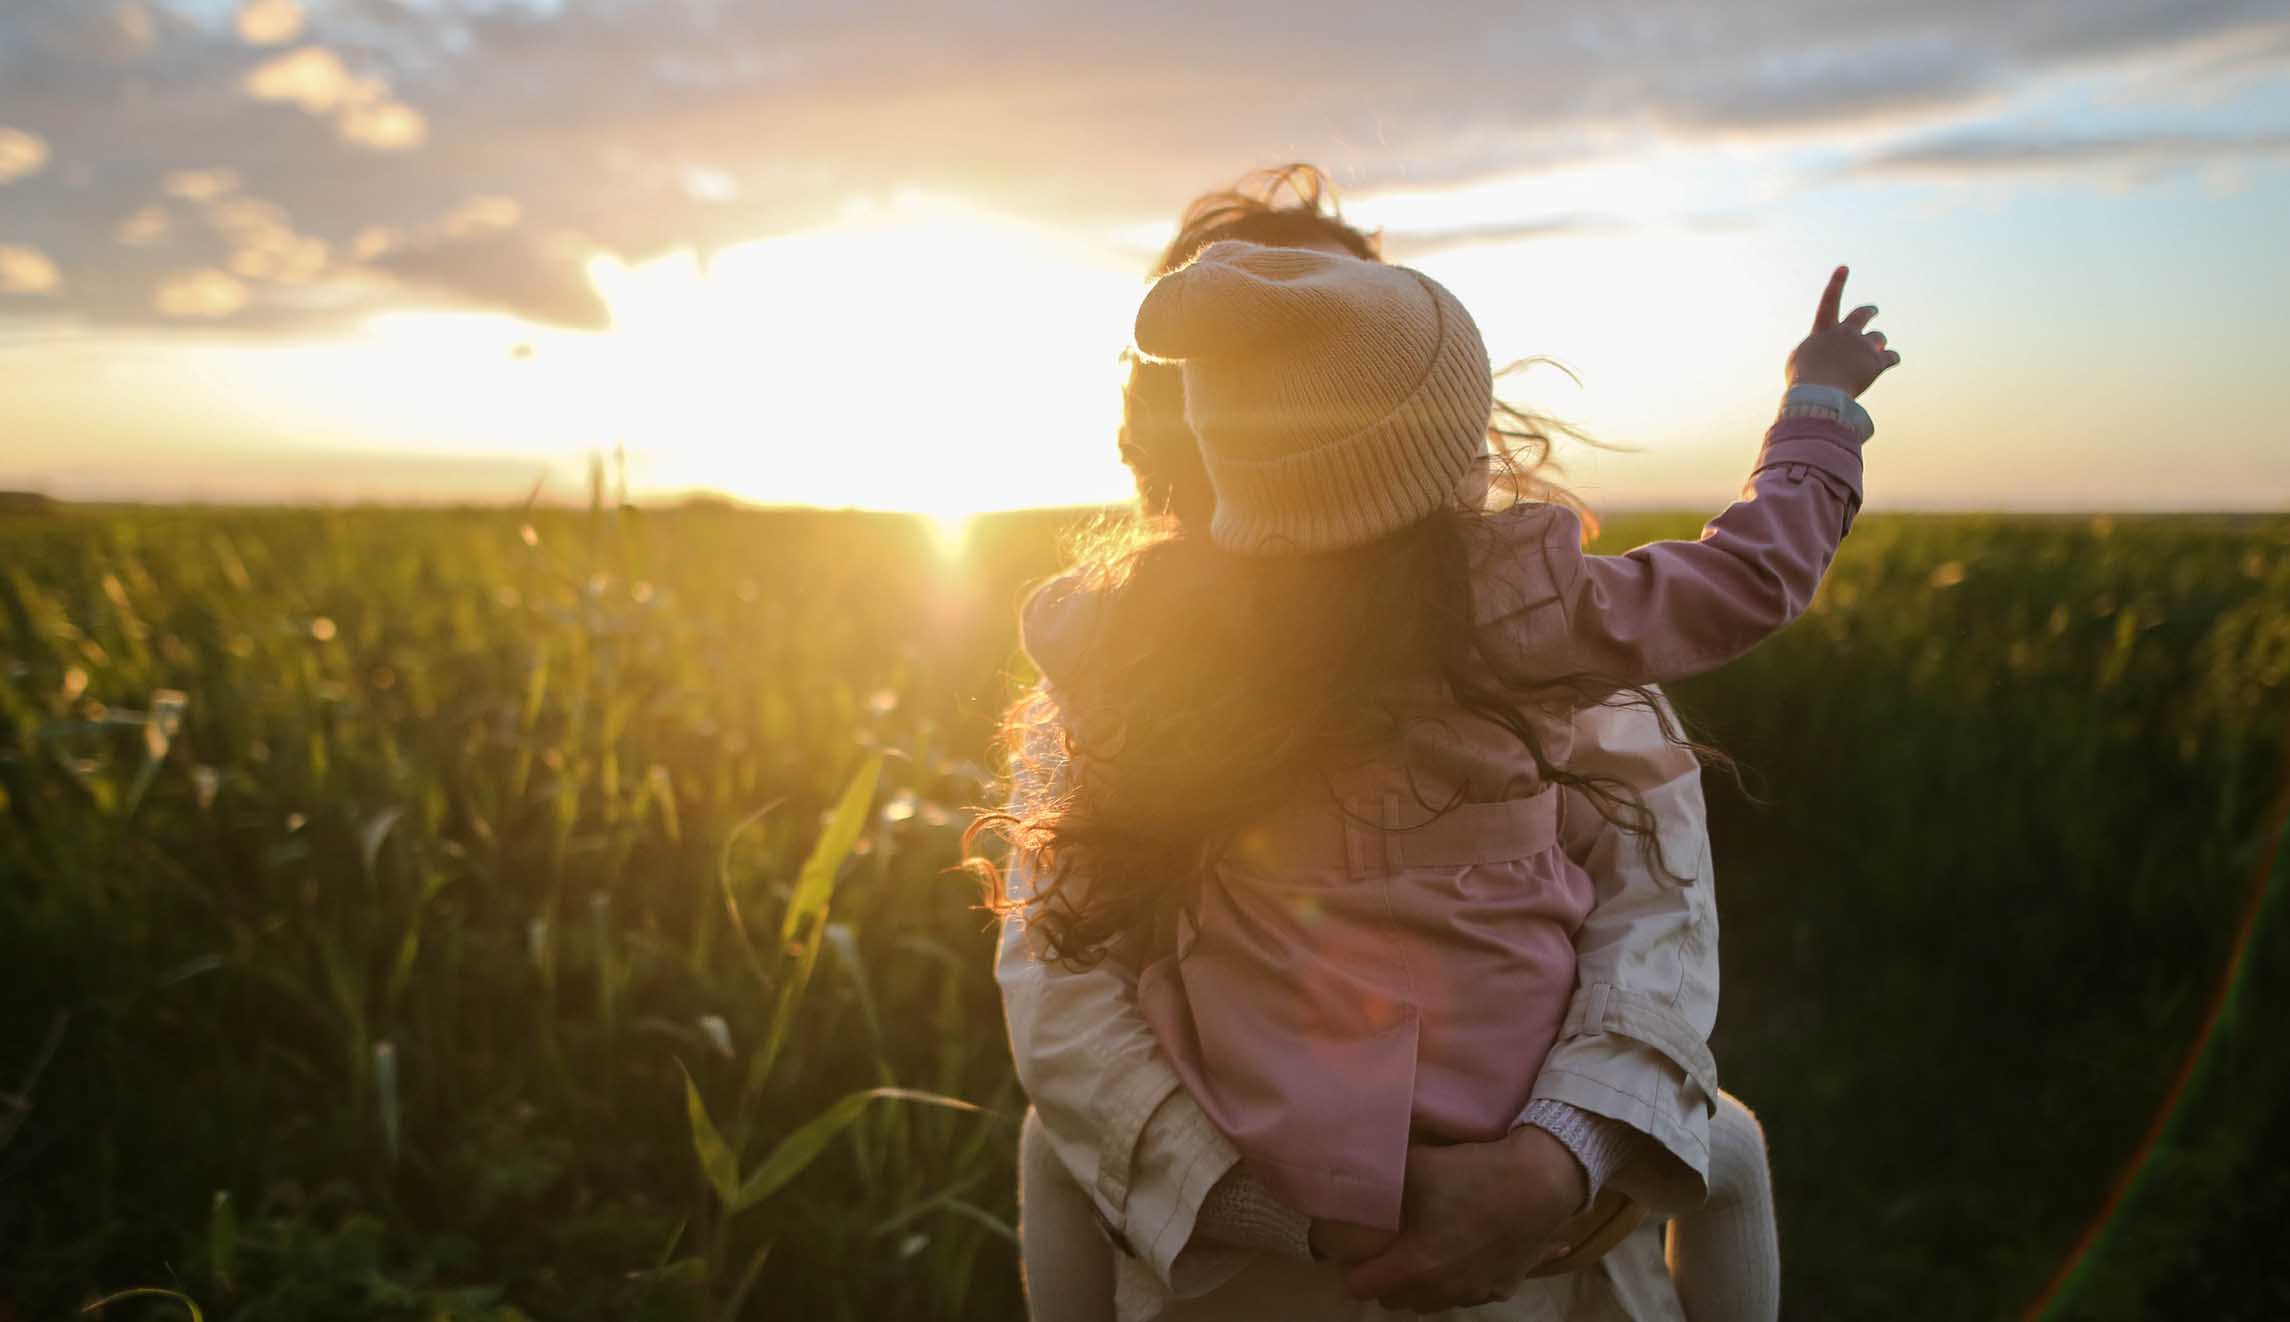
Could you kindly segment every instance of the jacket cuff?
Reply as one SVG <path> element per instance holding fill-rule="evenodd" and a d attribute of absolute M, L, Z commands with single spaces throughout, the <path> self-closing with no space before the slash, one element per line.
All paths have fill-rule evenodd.
<path fill-rule="evenodd" d="M 1613 1183 L 1658 1213 L 1675 1213 L 1698 1205 L 1706 1198 L 1709 1163 L 1709 1117 L 1717 1095 L 1716 1065 L 1705 1042 L 1693 1026 L 1659 1000 L 1609 983 L 1595 982 L 1578 989 L 1556 1042 L 1532 1090 L 1532 1099 L 1558 1102 L 1625 1125 L 1652 1140 L 1641 1152 L 1645 1158 L 1616 1173 Z"/>
<path fill-rule="evenodd" d="M 1246 1253 L 1218 1253 L 1196 1236 L 1197 1219 L 1213 1188 L 1238 1164 L 1239 1152 L 1213 1125 L 1195 1101 L 1180 1087 L 1165 1098 L 1138 1136 L 1135 1181 L 1125 1208 L 1125 1232 L 1118 1244 L 1182 1298 L 1214 1288 L 1246 1262 Z"/>
<path fill-rule="evenodd" d="M 1873 419 L 1859 402 L 1844 390 L 1833 386 L 1813 384 L 1797 384 L 1785 391 L 1779 411 L 1781 417 L 1811 416 L 1832 418 L 1844 422 L 1863 444 L 1873 438 L 1875 427 Z"/>
<path fill-rule="evenodd" d="M 1575 1159 L 1585 1174 L 1586 1191 L 1583 1207 L 1587 1209 L 1613 1175 L 1630 1164 L 1646 1137 L 1622 1123 L 1549 1097 L 1532 1100 L 1520 1117 L 1521 1123 L 1542 1129 L 1559 1142 Z"/>
<path fill-rule="evenodd" d="M 1536 1100 L 1555 1100 L 1624 1125 L 1651 1139 L 1640 1151 L 1638 1161 L 1617 1171 L 1608 1182 L 1659 1215 L 1678 1215 L 1701 1205 L 1707 1198 L 1710 1159 L 1707 1118 L 1697 1104 L 1683 1109 L 1597 1073 L 1581 1072 L 1555 1064 L 1547 1065 L 1533 1088 Z M 1659 1080 L 1662 1072 L 1656 1070 L 1649 1078 Z"/>
<path fill-rule="evenodd" d="M 1792 482 L 1821 481 L 1833 489 L 1844 504 L 1843 528 L 1848 534 L 1863 501 L 1863 465 L 1860 436 L 1843 420 L 1822 416 L 1783 416 L 1772 425 L 1751 474 L 1752 487 L 1769 473 L 1778 471 Z"/>
<path fill-rule="evenodd" d="M 1243 1167 L 1235 1167 L 1220 1179 L 1203 1202 L 1195 1222 L 1194 1235 L 1236 1247 L 1260 1250 L 1300 1262 L 1313 1261 L 1309 1241 L 1312 1219 L 1280 1202 L 1260 1180 Z"/>

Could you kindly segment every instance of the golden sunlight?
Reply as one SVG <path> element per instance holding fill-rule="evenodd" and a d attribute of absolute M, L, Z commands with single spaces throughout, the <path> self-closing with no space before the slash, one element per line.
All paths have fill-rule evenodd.
<path fill-rule="evenodd" d="M 1141 282 L 1117 260 L 1044 230 L 938 199 L 911 195 L 853 211 L 831 227 L 732 246 L 705 260 L 687 250 L 635 265 L 599 257 L 589 274 L 612 312 L 613 329 L 596 356 L 605 408 L 628 448 L 637 481 L 651 489 L 707 488 L 762 502 L 864 506 L 944 516 L 942 541 L 959 545 L 957 516 L 982 511 L 1126 496 L 1114 443 L 1119 400 L 1117 365 Z"/>

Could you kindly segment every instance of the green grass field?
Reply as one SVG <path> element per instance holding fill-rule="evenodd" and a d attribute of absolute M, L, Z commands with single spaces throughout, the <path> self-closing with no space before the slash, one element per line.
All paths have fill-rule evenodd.
<path fill-rule="evenodd" d="M 1013 612 L 1022 582 L 1053 567 L 1059 517 L 982 519 L 956 555 L 907 518 L 750 512 L 65 511 L 0 518 L 0 1321 L 61 1318 L 108 1291 L 153 1286 L 229 1319 L 1012 1318 L 1019 1313 L 1011 1227 L 1015 1089 L 971 883 L 949 873 L 967 808 L 987 794 L 988 733 L 1014 683 Z M 1727 989 L 1717 1044 L 1724 1081 L 1762 1113 L 1774 1149 L 1792 1317 L 2017 1316 L 2071 1260 L 2055 1316 L 2269 1318 L 2290 1313 L 2279 1242 L 2290 1217 L 2290 1058 L 2278 1045 L 2290 976 L 2290 917 L 2263 910 L 2212 1043 L 2116 1215 L 2075 1254 L 2206 1024 L 2255 886 L 2283 889 L 2273 813 L 2290 719 L 2290 519 L 1866 518 L 1811 617 L 1747 660 L 1677 691 L 1699 730 L 1742 760 L 1751 798 L 1712 776 Z M 1610 522 L 1607 550 L 1692 524 L 1630 517 Z M 184 1317 L 172 1298 L 114 1303 L 106 1317 Z"/>

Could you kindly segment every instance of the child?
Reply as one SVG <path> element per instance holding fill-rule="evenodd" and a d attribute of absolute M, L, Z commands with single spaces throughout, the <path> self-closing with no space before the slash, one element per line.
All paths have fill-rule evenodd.
<path fill-rule="evenodd" d="M 1188 1088 L 1279 1202 L 1312 1219 L 1314 1242 L 1347 1259 L 1371 1252 L 1397 1228 L 1408 1142 L 1499 1137 L 1518 1116 L 1573 990 L 1572 933 L 1589 907 L 1590 880 L 1558 844 L 1558 787 L 1575 787 L 1616 823 L 1644 827 L 1628 791 L 1568 771 L 1569 717 L 1583 706 L 1721 665 L 1801 613 L 1857 509 L 1865 418 L 1849 400 L 1898 358 L 1866 327 L 1872 308 L 1839 321 L 1840 269 L 1791 365 L 1793 392 L 1744 493 L 1695 543 L 1659 543 L 1617 558 L 1585 556 L 1575 515 L 1553 504 L 1484 512 L 1491 380 L 1476 326 L 1446 290 L 1415 272 L 1321 252 L 1219 242 L 1155 285 L 1137 316 L 1138 347 L 1184 364 L 1186 408 L 1218 499 L 1209 539 L 1151 540 L 1051 585 L 1029 605 L 1025 636 L 1055 702 L 1067 788 L 1000 819 L 1048 882 L 1022 902 L 1052 957 L 1085 962 L 1110 955 L 1142 969 L 1137 999 Z"/>

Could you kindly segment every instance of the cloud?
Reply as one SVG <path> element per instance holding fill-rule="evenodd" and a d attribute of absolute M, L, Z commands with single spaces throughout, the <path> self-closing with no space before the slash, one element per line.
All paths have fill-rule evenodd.
<path fill-rule="evenodd" d="M 469 200 L 451 214 L 444 223 L 445 232 L 449 237 L 460 238 L 512 228 L 519 222 L 522 212 L 520 205 L 515 199 L 501 196 L 481 196 Z"/>
<path fill-rule="evenodd" d="M 0 244 L 0 294 L 51 296 L 61 289 L 63 281 L 56 264 L 40 250 L 26 246 Z"/>
<path fill-rule="evenodd" d="M 158 23 L 149 7 L 134 0 L 127 0 L 110 10 L 108 29 L 109 42 L 105 42 L 114 58 L 129 59 L 143 55 L 152 49 L 158 38 Z"/>
<path fill-rule="evenodd" d="M 1539 239 L 1610 236 L 1640 233 L 1653 227 L 1645 218 L 1586 212 L 1441 229 L 1386 229 L 1381 236 L 1381 248 L 1388 258 L 1412 260 L 1436 253 L 1471 246 Z M 1694 215 L 1672 223 L 1690 231 L 1707 232 L 1738 228 L 1745 222 L 1740 216 L 1719 214 Z"/>
<path fill-rule="evenodd" d="M 447 236 L 399 247 L 375 258 L 374 267 L 413 285 L 432 290 L 455 301 L 498 308 L 533 321 L 586 330 L 601 330 L 610 325 L 610 313 L 587 275 L 587 265 L 596 248 L 571 235 L 539 236 L 513 230 L 473 235 Z"/>
<path fill-rule="evenodd" d="M 290 42 L 300 35 L 304 27 L 305 17 L 298 0 L 241 0 L 235 19 L 236 30 L 241 39 L 252 45 L 269 46 Z"/>
<path fill-rule="evenodd" d="M 345 140 L 379 151 L 403 151 L 420 147 L 426 140 L 428 132 L 427 121 L 421 112 L 403 103 L 385 99 L 371 104 L 359 104 L 346 107 L 338 120 L 339 130 Z"/>
<path fill-rule="evenodd" d="M 2233 135 L 2154 132 L 2105 136 L 1964 135 L 1912 142 L 1871 155 L 1852 168 L 1864 175 L 1963 179 L 2013 174 L 2081 171 L 2144 176 L 2174 168 L 2251 160 L 2290 159 L 2290 132 Z"/>
<path fill-rule="evenodd" d="M 216 320 L 231 316 L 246 306 L 249 296 L 246 286 L 227 272 L 211 268 L 199 268 L 175 273 L 162 280 L 152 291 L 152 306 L 162 317 L 201 320 Z"/>
<path fill-rule="evenodd" d="M 350 252 L 355 259 L 362 262 L 378 258 L 398 247 L 402 241 L 402 236 L 388 227 L 375 225 L 362 227 L 353 235 L 350 245 Z"/>
<path fill-rule="evenodd" d="M 207 214 L 211 225 L 230 244 L 229 272 L 246 280 L 306 285 L 328 272 L 331 248 L 324 240 L 295 232 L 287 213 L 273 203 L 250 197 L 234 197 L 215 204 Z"/>
<path fill-rule="evenodd" d="M 1829 130 L 1938 112 L 1986 98 L 1999 80 L 1994 60 L 1952 41 L 1909 41 L 1873 52 L 1842 46 L 1808 49 L 1783 49 L 1685 80 L 1661 113 L 1674 124 L 1725 131 L 1802 131 L 1810 124 Z"/>
<path fill-rule="evenodd" d="M 343 140 L 381 151 L 399 151 L 420 147 L 427 137 L 427 121 L 419 111 L 393 98 L 388 83 L 379 77 L 353 75 L 338 53 L 324 46 L 309 45 L 273 59 L 246 73 L 240 84 L 247 95 L 258 101 L 292 103 L 310 115 L 333 116 Z"/>
<path fill-rule="evenodd" d="M 130 247 L 148 247 L 164 240 L 171 226 L 171 218 L 162 206 L 151 205 L 140 208 L 121 220 L 112 232 L 117 243 Z"/>
<path fill-rule="evenodd" d="M 237 172 L 226 169 L 178 170 L 167 173 L 162 180 L 162 189 L 168 197 L 195 203 L 203 203 L 235 191 L 242 183 Z"/>
<path fill-rule="evenodd" d="M 324 115 L 363 93 L 337 52 L 322 46 L 306 46 L 268 61 L 247 73 L 240 84 L 245 92 L 259 101 L 291 102 L 310 114 Z"/>
<path fill-rule="evenodd" d="M 2148 104 L 2201 83 L 2202 62 L 2232 58 L 2242 78 L 2290 67 L 2290 17 L 2279 0 L 1950 0 L 1868 9 L 1819 0 L 1654 0 L 1624 8 L 1542 0 L 1449 0 L 1434 21 L 1381 0 L 1174 0 L 1148 22 L 1103 0 L 1003 0 L 986 12 L 945 6 L 876 7 L 835 0 L 750 5 L 692 0 L 0 0 L 0 123 L 37 138 L 53 166 L 6 189 L 8 236 L 52 255 L 73 278 L 59 305 L 96 323 L 155 324 L 154 285 L 205 268 L 244 286 L 231 326 L 284 329 L 414 299 L 479 304 L 585 326 L 604 319 L 583 265 L 597 251 L 632 261 L 833 222 L 851 200 L 913 188 L 1101 234 L 1172 215 L 1188 197 L 1254 166 L 1302 157 L 1329 166 L 1350 193 L 1408 191 L 1667 152 L 1740 149 L 1743 170 L 1780 170 L 1779 148 L 1854 152 L 1942 130 L 2072 79 L 2136 68 Z M 207 208 L 251 192 L 292 217 L 281 232 L 224 233 Z M 1395 236 L 1401 242 L 1448 245 L 1518 227 L 1518 214 L 1494 210 L 1450 234 Z M 1906 156 L 1864 163 L 1870 171 L 1939 170 Z M 514 199 L 514 212 L 469 210 L 470 199 Z M 327 298 L 274 287 L 307 276 Z M 157 206 L 170 224 L 122 227 Z"/>
<path fill-rule="evenodd" d="M 48 162 L 50 153 L 46 141 L 37 135 L 22 130 L 0 126 L 0 185 L 38 173 Z"/>

